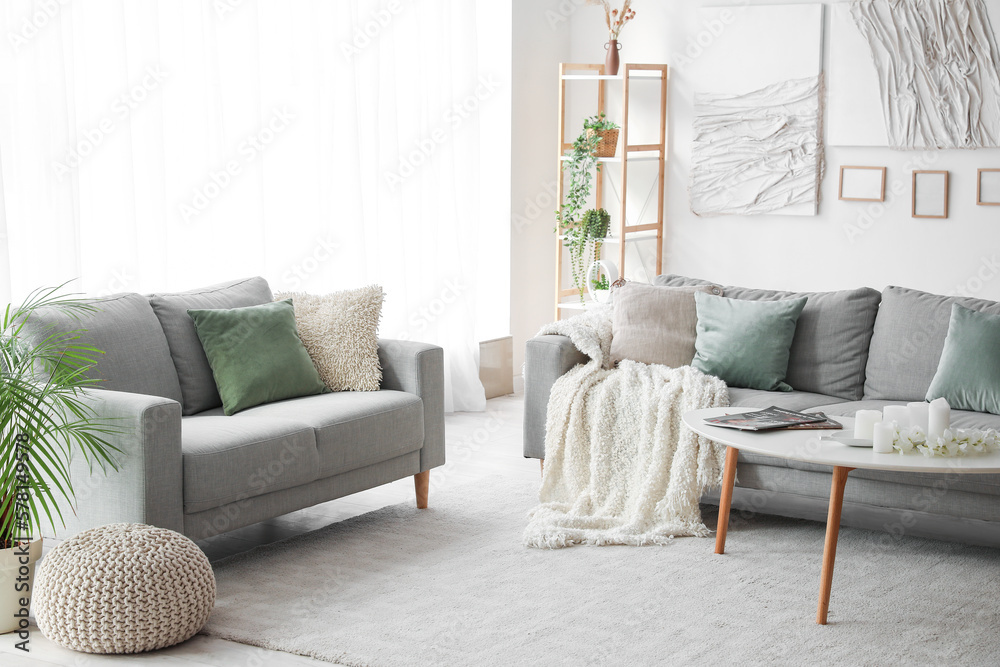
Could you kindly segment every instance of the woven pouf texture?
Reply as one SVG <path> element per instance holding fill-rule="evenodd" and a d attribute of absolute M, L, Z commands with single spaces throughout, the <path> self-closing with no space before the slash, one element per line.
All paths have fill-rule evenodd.
<path fill-rule="evenodd" d="M 216 593 L 215 577 L 208 559 L 192 540 L 171 530 L 140 524 L 118 523 L 84 531 L 56 546 L 39 563 L 32 604 L 38 627 L 47 638 L 70 649 L 89 653 L 114 654 L 138 653 L 167 647 L 189 639 L 204 626 L 214 605 Z"/>

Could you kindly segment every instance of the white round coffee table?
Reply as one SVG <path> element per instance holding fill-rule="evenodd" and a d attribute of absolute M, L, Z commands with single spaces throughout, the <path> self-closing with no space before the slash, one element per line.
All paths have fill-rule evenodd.
<path fill-rule="evenodd" d="M 918 454 L 902 455 L 898 453 L 878 454 L 869 448 L 852 447 L 820 438 L 838 432 L 833 430 L 779 430 L 759 432 L 743 431 L 705 424 L 705 418 L 755 411 L 759 408 L 709 408 L 685 413 L 682 420 L 693 431 L 727 447 L 724 476 L 720 498 L 716 547 L 716 554 L 724 553 L 726 537 L 739 450 L 800 461 L 833 466 L 833 471 L 816 622 L 826 625 L 845 486 L 849 472 L 858 468 L 891 471 L 961 474 L 975 474 L 1000 473 L 1000 453 L 954 458 L 928 457 Z M 844 425 L 844 433 L 853 434 L 853 417 L 832 417 Z"/>

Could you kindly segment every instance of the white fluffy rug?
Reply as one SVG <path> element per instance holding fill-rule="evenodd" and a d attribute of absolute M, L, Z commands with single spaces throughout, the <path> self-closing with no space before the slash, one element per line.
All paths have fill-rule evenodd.
<path fill-rule="evenodd" d="M 218 602 L 205 630 L 206 634 L 354 666 L 470 665 L 831 664 L 935 664 L 1000 665 L 1000 551 L 913 538 L 887 542 L 886 535 L 848 528 L 842 529 L 828 627 L 814 624 L 824 527 L 818 523 L 734 513 L 725 556 L 713 555 L 714 539 L 679 538 L 662 547 L 585 547 L 556 551 L 525 548 L 520 541 L 526 513 L 537 501 L 537 484 L 493 478 L 479 484 L 446 488 L 433 497 L 430 510 L 416 510 L 412 503 L 389 507 L 216 563 Z M 714 522 L 716 512 L 706 509 L 705 522 Z"/>

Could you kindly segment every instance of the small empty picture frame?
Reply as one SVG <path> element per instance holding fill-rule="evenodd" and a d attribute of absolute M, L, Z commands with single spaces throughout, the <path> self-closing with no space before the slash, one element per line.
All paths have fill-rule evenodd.
<path fill-rule="evenodd" d="M 840 170 L 839 193 L 839 200 L 854 201 L 880 202 L 885 200 L 886 180 L 886 167 L 862 166 L 841 166 Z"/>
<path fill-rule="evenodd" d="M 912 218 L 947 218 L 949 205 L 949 171 L 918 171 L 914 170 L 912 177 Z"/>
<path fill-rule="evenodd" d="M 977 175 L 977 205 L 1000 206 L 1000 169 L 979 169 Z"/>

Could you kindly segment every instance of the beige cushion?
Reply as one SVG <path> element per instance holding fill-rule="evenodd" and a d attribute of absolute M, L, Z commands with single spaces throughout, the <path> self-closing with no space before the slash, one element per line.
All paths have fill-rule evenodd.
<path fill-rule="evenodd" d="M 690 364 L 695 354 L 697 315 L 694 295 L 696 291 L 722 296 L 724 291 L 718 286 L 663 287 L 640 283 L 630 282 L 614 291 L 613 310 L 613 334 L 611 348 L 612 362 L 616 364 L 623 358 L 649 364 L 660 364 L 675 368 Z"/>
<path fill-rule="evenodd" d="M 298 332 L 324 383 L 333 391 L 377 391 L 380 387 L 382 374 L 378 358 L 377 332 L 384 295 L 381 286 L 374 285 L 325 295 L 314 295 L 302 293 L 280 293 L 275 296 L 276 300 L 292 298 Z"/>

